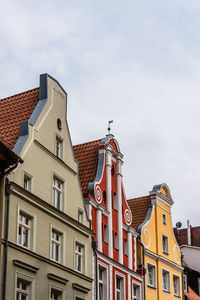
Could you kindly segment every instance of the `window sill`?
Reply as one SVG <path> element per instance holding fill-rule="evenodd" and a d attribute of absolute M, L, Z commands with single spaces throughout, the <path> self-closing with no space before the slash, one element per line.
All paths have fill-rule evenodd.
<path fill-rule="evenodd" d="M 163 290 L 163 292 L 170 294 L 171 292 L 167 290 Z"/>
<path fill-rule="evenodd" d="M 154 289 L 154 290 L 158 289 L 156 287 L 151 285 L 147 284 L 147 287 L 150 288 Z"/>
<path fill-rule="evenodd" d="M 181 297 L 180 295 L 175 295 L 174 293 L 174 297 L 178 298 L 182 298 Z"/>
<path fill-rule="evenodd" d="M 162 251 L 164 252 L 162 253 L 169 256 L 169 252 Z"/>

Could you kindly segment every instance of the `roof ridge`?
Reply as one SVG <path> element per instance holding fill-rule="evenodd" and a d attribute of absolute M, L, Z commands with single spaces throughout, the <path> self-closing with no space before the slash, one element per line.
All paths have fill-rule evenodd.
<path fill-rule="evenodd" d="M 91 141 L 78 144 L 72 146 L 74 147 L 86 144 L 90 144 L 96 142 L 100 142 L 102 139 L 103 138 Z"/>
<path fill-rule="evenodd" d="M 12 95 L 4 98 L 0 98 L 0 102 L 1 101 L 14 97 L 24 94 L 28 92 L 29 92 L 39 89 L 39 87 L 34 88 L 29 90 L 27 90 L 23 92 Z"/>
<path fill-rule="evenodd" d="M 136 200 L 143 198 L 149 198 L 151 196 L 149 195 L 145 195 L 147 196 L 142 196 L 134 198 L 127 199 L 127 201 Z"/>

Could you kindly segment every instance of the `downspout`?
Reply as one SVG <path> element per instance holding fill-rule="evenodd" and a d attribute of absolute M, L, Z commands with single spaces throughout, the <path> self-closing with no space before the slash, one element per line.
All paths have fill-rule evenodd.
<path fill-rule="evenodd" d="M 9 218 L 10 200 L 10 184 L 8 179 L 6 177 L 5 193 L 6 197 L 6 201 L 5 218 L 5 226 L 4 249 L 4 254 L 3 252 L 4 259 L 3 276 L 3 283 L 2 296 L 2 300 L 5 300 L 6 298 L 6 294 L 7 276 L 7 264 L 8 246 L 8 236 L 9 222 Z"/>
<path fill-rule="evenodd" d="M 94 240 L 94 237 L 92 237 L 92 248 L 94 253 L 95 259 L 95 270 L 96 286 L 96 300 L 98 300 L 98 267 L 97 252 L 97 247 L 98 243 Z"/>
<path fill-rule="evenodd" d="M 145 285 L 145 275 L 146 271 L 145 266 L 144 251 L 144 246 L 140 240 L 139 241 L 139 237 L 137 241 L 138 241 L 138 242 L 142 247 L 142 255 L 143 259 L 142 257 L 143 261 L 142 268 L 143 282 L 143 300 L 147 299 L 146 298 Z"/>

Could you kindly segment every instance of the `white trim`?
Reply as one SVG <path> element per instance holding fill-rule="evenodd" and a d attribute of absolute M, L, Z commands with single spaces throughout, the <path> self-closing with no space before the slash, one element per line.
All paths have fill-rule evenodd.
<path fill-rule="evenodd" d="M 141 240 L 143 244 L 145 247 L 146 248 L 148 249 L 149 248 L 151 243 L 151 239 L 149 231 L 146 227 L 143 227 L 142 229 Z M 146 245 L 143 239 L 143 234 L 144 236 L 147 232 L 148 238 L 149 240 L 147 244 Z"/>
<path fill-rule="evenodd" d="M 132 270 L 128 268 L 123 265 L 120 264 L 112 259 L 111 259 L 107 256 L 106 256 L 103 254 L 99 252 L 97 253 L 98 257 L 99 258 L 105 261 L 111 266 L 117 268 L 126 273 L 134 277 L 140 281 L 142 281 L 142 276 Z"/>
<path fill-rule="evenodd" d="M 14 290 L 14 299 L 16 300 L 16 296 L 17 284 L 17 280 L 18 278 L 22 280 L 27 281 L 29 283 L 30 291 L 29 298 L 32 300 L 36 299 L 35 298 L 35 278 L 31 277 L 17 271 L 15 271 L 15 275 Z"/>
<path fill-rule="evenodd" d="M 50 234 L 49 239 L 50 243 L 49 244 L 49 258 L 53 261 L 55 261 L 63 265 L 65 265 L 65 231 L 60 227 L 59 227 L 56 225 L 50 223 Z M 52 231 L 54 230 L 59 233 L 61 237 L 60 250 L 60 256 L 59 261 L 57 261 L 51 258 L 51 243 L 52 237 L 51 239 Z"/>
<path fill-rule="evenodd" d="M 29 249 L 33 251 L 35 251 L 36 247 L 36 240 L 37 222 L 37 215 L 33 213 L 25 207 L 20 204 L 18 204 L 17 207 L 17 211 L 16 222 L 17 220 L 16 229 L 16 244 L 22 246 L 20 247 L 24 247 L 22 245 L 18 243 L 18 237 L 19 221 L 19 217 L 20 211 L 29 217 L 30 217 L 31 224 L 30 225 L 29 246 L 23 248 Z"/>
<path fill-rule="evenodd" d="M 97 237 L 98 247 L 98 251 L 102 252 L 102 213 L 100 209 L 98 209 L 96 210 L 96 214 L 97 230 Z"/>
<path fill-rule="evenodd" d="M 169 270 L 165 268 L 162 267 L 161 269 L 162 271 L 162 290 L 165 292 L 171 293 L 170 277 L 170 273 L 171 274 Z M 168 279 L 169 277 L 169 286 L 168 284 L 169 290 L 165 290 L 164 288 L 163 279 L 163 271 L 164 271 L 168 272 L 169 276 Z"/>
<path fill-rule="evenodd" d="M 176 263 L 179 264 L 181 260 L 181 253 L 180 249 L 177 245 L 176 243 L 173 248 L 173 256 Z M 175 250 L 176 248 L 178 252 L 180 257 L 179 260 L 176 259 L 175 254 Z"/>
<path fill-rule="evenodd" d="M 136 272 L 137 268 L 137 243 L 135 235 L 134 237 L 134 269 Z"/>
<path fill-rule="evenodd" d="M 110 214 L 109 213 L 108 222 L 108 241 L 109 239 L 108 248 L 108 253 L 109 257 L 113 258 L 113 237 L 112 214 L 112 193 L 111 170 L 112 164 L 111 160 L 112 158 L 111 153 L 109 150 L 108 144 L 106 147 L 106 176 L 107 194 L 107 208 Z"/>
<path fill-rule="evenodd" d="M 142 283 L 140 283 L 136 281 L 133 279 L 132 278 L 131 289 L 129 290 L 132 290 L 132 296 L 133 294 L 133 285 L 135 285 L 139 287 L 140 289 L 140 296 L 139 300 L 143 299 L 142 298 Z"/>
<path fill-rule="evenodd" d="M 50 283 L 49 286 L 49 298 L 47 299 L 51 299 L 51 291 L 52 289 L 59 292 L 60 294 L 61 292 L 61 298 L 59 297 L 60 300 L 64 300 L 64 294 L 65 290 L 55 285 Z"/>
<path fill-rule="evenodd" d="M 98 261 L 98 273 L 99 271 L 99 266 L 103 268 L 105 271 L 106 269 L 106 276 L 107 274 L 106 279 L 106 298 L 102 299 L 104 300 L 108 300 L 109 284 L 107 283 L 109 283 L 108 279 L 109 273 L 109 267 L 105 264 L 102 262 Z M 99 277 L 98 278 L 98 300 L 99 298 Z M 99 276 L 99 272 L 98 275 Z"/>
<path fill-rule="evenodd" d="M 132 242 L 133 238 L 131 232 L 128 232 L 128 265 L 129 269 L 133 269 L 133 256 L 132 258 L 133 252 L 132 246 L 133 244 Z"/>
<path fill-rule="evenodd" d="M 173 286 L 173 292 L 174 296 L 180 297 L 181 295 L 181 287 L 180 276 L 174 273 L 172 274 Z M 175 294 L 174 289 L 174 277 L 177 277 L 178 279 L 178 294 Z"/>
<path fill-rule="evenodd" d="M 162 233 L 162 250 L 163 254 L 167 254 L 168 256 L 169 252 L 169 237 L 166 235 Z M 164 238 L 163 240 L 164 237 L 166 242 L 167 240 L 167 251 L 165 251 L 165 249 L 163 247 L 163 242 Z"/>
<path fill-rule="evenodd" d="M 123 299 L 120 300 L 125 300 L 126 298 L 126 279 L 125 275 L 115 270 L 115 278 L 114 276 L 115 280 L 115 299 L 117 299 L 116 294 L 116 281 L 117 277 L 121 279 L 122 281 L 123 279 L 123 292 L 122 290 L 123 294 Z M 121 293 L 121 290 L 120 291 Z"/>
<path fill-rule="evenodd" d="M 80 238 L 75 237 L 74 240 L 74 249 L 73 247 L 74 251 L 73 250 L 74 254 L 74 270 L 75 270 L 81 274 L 87 275 L 87 263 L 88 265 L 87 260 L 87 244 Z M 82 263 L 82 272 L 79 272 L 79 271 L 75 269 L 76 261 L 75 262 L 76 258 L 76 254 L 75 252 L 76 244 L 80 244 L 78 245 L 82 246 L 83 250 Z"/>
<path fill-rule="evenodd" d="M 151 262 L 147 261 L 146 265 L 147 263 L 147 286 L 152 287 L 156 289 L 157 289 L 157 265 Z M 153 268 L 154 266 L 154 277 L 153 281 L 154 279 L 154 283 L 153 285 L 149 284 L 148 279 L 148 265 L 152 266 Z"/>
<path fill-rule="evenodd" d="M 118 160 L 117 165 L 117 194 L 118 212 L 118 242 L 119 247 L 118 258 L 119 263 L 123 264 L 123 240 L 122 223 L 122 201 L 121 184 L 122 186 L 121 177 L 121 162 L 122 161 Z"/>

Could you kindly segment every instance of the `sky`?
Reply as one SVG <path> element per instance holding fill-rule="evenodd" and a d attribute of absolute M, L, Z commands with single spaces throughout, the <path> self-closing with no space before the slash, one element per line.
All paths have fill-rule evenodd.
<path fill-rule="evenodd" d="M 39 0 L 2 1 L 0 16 L 0 66 L 1 70 L 0 91 L 0 99 L 38 86 L 39 86 L 39 74 L 48 73 L 59 81 L 68 94 L 68 107 L 67 116 L 73 145 L 103 137 L 107 134 L 108 120 L 114 120 L 111 131 L 119 143 L 121 151 L 124 156 L 123 179 L 127 199 L 147 195 L 154 185 L 165 182 L 169 186 L 174 202 L 172 212 L 174 225 L 180 220 L 185 228 L 188 218 L 193 226 L 200 225 L 199 215 L 200 209 L 200 195 L 198 189 L 200 185 L 200 141 L 199 137 L 200 119 L 200 33 L 200 0 L 186 0 L 139 0 L 74 0 L 40 1 Z"/>

